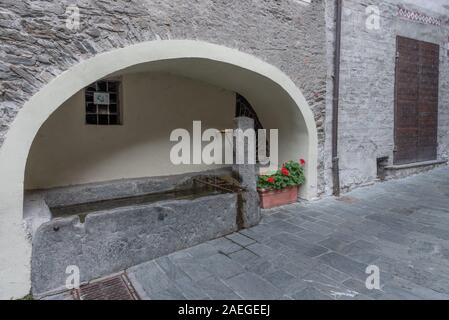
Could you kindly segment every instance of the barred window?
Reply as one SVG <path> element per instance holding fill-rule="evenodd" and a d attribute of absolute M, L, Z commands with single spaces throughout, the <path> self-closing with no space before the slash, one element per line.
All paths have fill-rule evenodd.
<path fill-rule="evenodd" d="M 236 96 L 236 108 L 235 117 L 246 117 L 254 119 L 254 128 L 256 132 L 256 152 L 257 162 L 259 162 L 259 138 L 257 134 L 258 130 L 264 128 L 262 124 L 259 119 L 257 114 L 249 102 L 241 95 L 237 93 Z M 267 136 L 266 147 L 266 156 L 269 157 L 270 153 L 268 137 Z"/>
<path fill-rule="evenodd" d="M 120 112 L 120 81 L 102 80 L 89 85 L 85 90 L 85 112 L 86 110 L 85 119 L 87 125 L 121 125 Z"/>

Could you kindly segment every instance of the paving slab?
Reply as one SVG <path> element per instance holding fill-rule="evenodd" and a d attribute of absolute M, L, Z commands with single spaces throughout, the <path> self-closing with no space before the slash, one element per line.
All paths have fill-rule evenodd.
<path fill-rule="evenodd" d="M 240 296 L 244 299 L 255 300 L 268 300 L 279 299 L 283 296 L 282 291 L 278 289 L 266 280 L 256 274 L 247 272 L 236 276 L 224 281 L 230 287 Z"/>
<path fill-rule="evenodd" d="M 245 247 L 255 243 L 256 241 L 253 239 L 241 233 L 233 233 L 233 234 L 226 236 L 226 238 L 232 241 L 241 246 Z"/>
<path fill-rule="evenodd" d="M 218 253 L 221 253 L 227 255 L 238 251 L 242 249 L 243 247 L 230 240 L 226 238 L 220 238 L 208 242 L 211 246 L 215 247 Z"/>
<path fill-rule="evenodd" d="M 258 255 L 249 250 L 243 249 L 241 250 L 228 255 L 232 260 L 237 262 L 244 266 L 247 265 L 254 263 L 252 262 L 258 259 Z"/>
<path fill-rule="evenodd" d="M 155 261 L 151 261 L 131 268 L 127 271 L 128 276 L 132 282 L 138 282 L 147 294 L 158 292 L 169 289 L 171 287 L 172 283 L 167 275 Z"/>
<path fill-rule="evenodd" d="M 237 262 L 222 254 L 217 254 L 198 260 L 198 265 L 209 272 L 221 279 L 227 279 L 236 275 L 240 274 L 244 272 L 244 268 Z"/>
<path fill-rule="evenodd" d="M 320 291 L 316 288 L 310 286 L 292 295 L 293 298 L 297 300 L 333 300 L 332 297 L 327 295 Z"/>
<path fill-rule="evenodd" d="M 176 279 L 174 282 L 176 286 L 176 287 L 186 299 L 191 300 L 208 300 L 210 297 L 204 291 L 201 287 L 196 284 L 198 283 L 192 280 L 187 277 L 183 277 L 183 278 Z"/>
<path fill-rule="evenodd" d="M 282 290 L 284 288 L 290 284 L 293 279 L 294 281 L 295 277 L 294 276 L 283 270 L 278 270 L 267 274 L 262 277 L 278 288 Z"/>
<path fill-rule="evenodd" d="M 214 277 L 210 277 L 197 282 L 197 286 L 203 290 L 211 299 L 222 300 L 239 300 L 243 298 L 236 293 L 224 283 L 221 279 Z"/>
<path fill-rule="evenodd" d="M 324 255 L 319 258 L 319 261 L 328 265 L 339 271 L 355 277 L 357 279 L 362 280 L 368 278 L 365 272 L 368 265 L 363 263 L 358 262 L 348 257 L 342 255 L 335 252 L 331 252 Z"/>
<path fill-rule="evenodd" d="M 329 251 L 329 250 L 321 246 L 313 244 L 304 240 L 297 236 L 292 234 L 287 233 L 283 233 L 272 238 L 277 241 L 283 245 L 287 247 L 292 251 L 302 254 L 308 257 L 315 257 L 320 255 Z"/>

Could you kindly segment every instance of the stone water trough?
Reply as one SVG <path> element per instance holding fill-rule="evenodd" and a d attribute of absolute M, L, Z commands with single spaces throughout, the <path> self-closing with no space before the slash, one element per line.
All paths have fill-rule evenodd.
<path fill-rule="evenodd" d="M 120 271 L 132 266 L 194 245 L 235 232 L 239 229 L 256 225 L 260 220 L 260 212 L 257 193 L 254 188 L 248 188 L 231 177 L 236 175 L 235 170 L 225 168 L 203 173 L 154 178 L 123 180 L 41 191 L 36 191 L 26 194 L 24 208 L 26 221 L 32 240 L 32 292 L 36 296 L 65 289 L 66 280 L 69 275 L 66 271 L 68 266 L 75 266 L 79 267 L 81 283 Z"/>

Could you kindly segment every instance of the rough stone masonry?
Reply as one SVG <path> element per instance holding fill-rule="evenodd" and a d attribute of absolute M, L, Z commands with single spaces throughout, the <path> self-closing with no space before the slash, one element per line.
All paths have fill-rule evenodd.
<path fill-rule="evenodd" d="M 85 0 L 75 1 L 80 10 L 81 28 L 75 32 L 66 28 L 66 9 L 74 1 L 25 1 L 3 0 L 0 4 L 0 66 L 0 146 L 11 123 L 22 106 L 30 97 L 52 79 L 72 66 L 99 53 L 142 42 L 160 39 L 195 39 L 226 46 L 257 56 L 287 73 L 303 92 L 315 113 L 320 132 L 320 145 L 324 143 L 324 118 L 326 82 L 325 47 L 325 26 L 324 3 L 318 0 L 306 6 L 300 1 L 262 1 L 254 0 L 240 1 L 208 0 L 188 2 L 180 0 L 162 1 L 149 0 L 145 1 L 122 0 L 93 1 Z M 319 164 L 322 173 L 323 164 Z"/>

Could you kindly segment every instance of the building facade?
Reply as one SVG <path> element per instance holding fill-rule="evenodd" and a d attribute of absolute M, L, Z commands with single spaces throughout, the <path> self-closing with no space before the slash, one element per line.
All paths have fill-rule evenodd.
<path fill-rule="evenodd" d="M 386 166 L 386 177 L 405 176 L 428 168 L 448 159 L 448 76 L 448 10 L 443 1 L 431 8 L 426 2 L 412 1 L 345 1 L 343 5 L 339 123 L 339 135 L 338 140 L 340 164 L 341 188 L 345 190 L 371 183 L 377 179 L 379 166 Z M 431 154 L 418 156 L 417 144 Z M 423 97 L 423 90 L 432 90 L 432 97 Z M 413 165 L 428 160 L 432 160 L 425 167 Z M 330 114 L 330 101 L 328 100 L 326 115 Z M 327 125 L 327 137 L 332 133 Z M 404 44 L 407 39 L 415 40 Z M 332 21 L 334 17 L 328 17 L 328 21 Z M 331 8 L 328 13 L 334 12 Z"/>
<path fill-rule="evenodd" d="M 23 229 L 24 194 L 29 191 L 132 178 L 160 176 L 206 170 L 208 166 L 179 167 L 169 164 L 170 132 L 176 128 L 190 127 L 193 120 L 202 120 L 206 127 L 224 129 L 232 126 L 237 94 L 245 97 L 251 104 L 265 128 L 279 129 L 280 160 L 306 158 L 307 184 L 300 195 L 306 199 L 331 195 L 333 188 L 333 149 L 335 69 L 339 70 L 338 139 L 339 186 L 343 192 L 387 178 L 407 175 L 441 165 L 448 159 L 449 129 L 449 8 L 442 3 L 432 8 L 418 1 L 387 0 L 383 1 L 342 0 L 341 47 L 338 69 L 335 63 L 338 1 L 325 0 L 239 1 L 101 1 L 49 1 L 17 1 L 3 0 L 0 5 L 0 253 L 5 258 L 0 261 L 0 298 L 25 296 L 30 287 L 31 238 Z M 102 103 L 94 103 L 106 90 L 112 98 L 106 109 Z"/>

